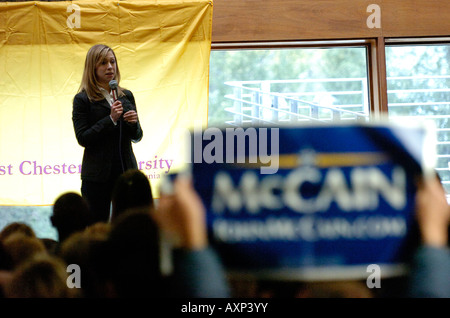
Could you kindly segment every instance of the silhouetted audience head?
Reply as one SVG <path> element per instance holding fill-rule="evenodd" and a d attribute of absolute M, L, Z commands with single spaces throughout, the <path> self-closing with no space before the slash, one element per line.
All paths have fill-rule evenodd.
<path fill-rule="evenodd" d="M 103 262 L 100 267 L 92 262 L 97 259 L 94 255 L 97 251 L 96 247 L 106 241 L 108 236 L 110 225 L 105 223 L 96 223 L 88 227 L 84 231 L 74 233 L 71 235 L 61 244 L 58 255 L 60 257 L 68 264 L 77 264 L 82 270 L 83 276 L 80 294 L 85 297 L 90 298 L 104 297 L 106 293 L 104 289 L 100 284 L 98 280 L 99 275 L 97 271 L 102 271 Z"/>
<path fill-rule="evenodd" d="M 97 222 L 87 227 L 83 232 L 85 235 L 92 239 L 101 240 L 106 240 L 108 236 L 111 229 L 111 225 L 110 223 L 102 222 Z"/>
<path fill-rule="evenodd" d="M 67 192 L 58 197 L 54 203 L 53 209 L 53 213 L 51 217 L 51 222 L 58 232 L 58 237 L 60 242 L 64 241 L 70 235 L 75 232 L 84 230 L 90 223 L 89 205 L 82 196 L 73 192 Z"/>
<path fill-rule="evenodd" d="M 125 213 L 119 216 L 113 225 L 108 239 L 100 251 L 99 249 L 94 255 L 97 259 L 96 265 L 103 269 L 99 275 L 103 275 L 103 278 L 106 283 L 110 283 L 113 287 L 115 297 L 145 297 L 160 296 L 164 293 L 160 268 L 160 260 L 159 235 L 157 227 L 149 212 L 145 208 L 140 211 L 134 211 Z"/>
<path fill-rule="evenodd" d="M 36 237 L 36 235 L 32 227 L 25 223 L 21 222 L 12 222 L 5 226 L 0 233 L 0 241 L 4 241 L 8 236 L 14 233 L 20 232 L 27 236 L 32 237 Z"/>
<path fill-rule="evenodd" d="M 70 289 L 67 285 L 67 280 L 68 276 L 65 264 L 57 258 L 49 255 L 40 255 L 30 259 L 23 263 L 13 272 L 12 277 L 5 289 L 5 295 L 9 298 L 69 298 L 75 296 L 76 289 Z"/>
<path fill-rule="evenodd" d="M 113 222 L 122 213 L 131 208 L 139 208 L 144 207 L 153 208 L 154 204 L 151 187 L 147 176 L 137 169 L 131 169 L 123 173 L 118 179 L 115 185 L 112 195 L 112 214 L 111 218 Z"/>
<path fill-rule="evenodd" d="M 44 244 L 39 238 L 35 237 L 31 237 L 26 235 L 21 232 L 17 232 L 10 235 L 3 241 L 3 245 L 5 250 L 8 254 L 12 262 L 13 267 L 15 268 L 25 261 L 29 259 L 38 254 L 47 254 L 47 249 Z"/>

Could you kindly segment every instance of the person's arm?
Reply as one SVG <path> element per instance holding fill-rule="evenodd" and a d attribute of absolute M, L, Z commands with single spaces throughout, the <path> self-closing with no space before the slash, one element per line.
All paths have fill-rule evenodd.
<path fill-rule="evenodd" d="M 86 96 L 82 94 L 78 94 L 74 97 L 73 104 L 72 119 L 76 137 L 79 144 L 84 147 L 95 145 L 102 141 L 104 136 L 114 128 L 114 124 L 112 119 L 116 118 L 121 111 L 121 104 L 111 109 L 111 113 L 102 118 L 92 125 L 91 126 L 90 119 L 91 114 L 90 111 L 91 104 Z"/>
<path fill-rule="evenodd" d="M 411 271 L 409 296 L 417 298 L 450 298 L 450 253 L 447 247 L 437 247 L 429 245 L 421 245 L 414 255 L 413 264 Z"/>
<path fill-rule="evenodd" d="M 125 123 L 127 123 L 126 127 L 132 141 L 134 142 L 138 142 L 142 139 L 143 135 L 143 132 L 139 122 L 139 119 L 137 113 L 137 109 L 134 97 L 131 91 L 125 91 L 125 93 L 126 97 L 131 104 L 133 108 L 132 110 L 126 111 L 123 115 L 123 116 Z"/>
<path fill-rule="evenodd" d="M 423 180 L 419 187 L 416 199 L 416 214 L 422 243 L 414 256 L 410 278 L 410 296 L 415 297 L 450 297 L 450 252 L 447 245 L 448 239 L 448 228 L 450 217 L 450 211 L 444 190 L 438 178 L 428 180 Z"/>
<path fill-rule="evenodd" d="M 180 177 L 174 181 L 174 191 L 173 195 L 167 195 L 162 193 L 159 204 L 158 209 L 155 213 L 155 217 L 162 230 L 176 236 L 177 242 L 173 255 L 173 279 L 177 288 L 177 296 L 190 297 L 229 297 L 229 290 L 224 269 L 217 254 L 209 245 L 208 241 L 204 206 L 194 189 L 190 180 Z"/>
<path fill-rule="evenodd" d="M 173 269 L 173 277 L 175 281 L 175 286 L 177 286 L 177 296 L 182 297 L 205 298 L 225 298 L 230 297 L 229 289 L 224 269 L 216 252 L 210 246 L 205 248 L 196 250 L 179 248 L 174 250 L 173 257 L 174 268 Z"/>

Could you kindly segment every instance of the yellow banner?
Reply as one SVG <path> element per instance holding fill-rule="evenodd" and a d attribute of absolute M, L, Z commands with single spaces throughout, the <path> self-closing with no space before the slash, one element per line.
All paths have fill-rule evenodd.
<path fill-rule="evenodd" d="M 167 173 L 174 172 L 183 166 L 185 149 L 180 144 L 178 128 L 191 128 L 199 122 L 206 127 L 207 114 L 212 15 L 212 1 L 194 0 L 187 1 L 179 0 L 147 0 L 143 1 L 118 1 L 0 2 L 0 205 L 51 205 L 57 196 L 66 191 L 80 192 L 81 183 L 80 174 L 83 149 L 76 141 L 72 121 L 72 102 L 80 84 L 87 50 L 94 44 L 105 44 L 113 48 L 116 54 L 121 74 L 121 86 L 131 90 L 135 97 L 139 118 L 144 134 L 143 139 L 133 146 L 139 168 L 149 177 L 156 197 L 159 181 Z"/>

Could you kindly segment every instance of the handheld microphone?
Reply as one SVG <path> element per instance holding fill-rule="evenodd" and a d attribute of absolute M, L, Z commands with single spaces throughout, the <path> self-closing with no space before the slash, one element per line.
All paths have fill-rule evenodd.
<path fill-rule="evenodd" d="M 118 89 L 118 84 L 116 80 L 111 80 L 109 83 L 109 85 L 112 91 L 113 102 L 115 102 L 118 98 L 118 92 L 117 87 Z M 123 113 L 125 113 L 131 109 L 125 104 L 124 106 L 123 104 Z"/>
<path fill-rule="evenodd" d="M 118 98 L 118 93 L 117 91 L 118 85 L 116 80 L 111 80 L 109 83 L 109 87 L 110 87 L 112 91 L 113 101 L 115 102 Z"/>

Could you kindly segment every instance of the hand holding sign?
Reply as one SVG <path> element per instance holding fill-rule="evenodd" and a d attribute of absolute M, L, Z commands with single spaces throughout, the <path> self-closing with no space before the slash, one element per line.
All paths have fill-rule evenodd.
<path fill-rule="evenodd" d="M 205 248 L 208 244 L 205 216 L 205 209 L 198 195 L 193 188 L 192 181 L 187 177 L 179 175 L 175 180 L 173 184 L 173 193 L 168 194 L 161 191 L 161 195 L 157 211 L 154 212 L 154 217 L 162 230 L 176 237 L 178 247 L 193 249 L 200 249 Z"/>
<path fill-rule="evenodd" d="M 436 177 L 436 178 L 425 179 L 420 183 L 416 199 L 416 214 L 422 238 L 423 244 L 438 247 L 445 247 L 448 241 L 448 228 L 450 220 L 450 209 L 445 195 L 445 191 L 441 184 L 440 180 Z"/>

